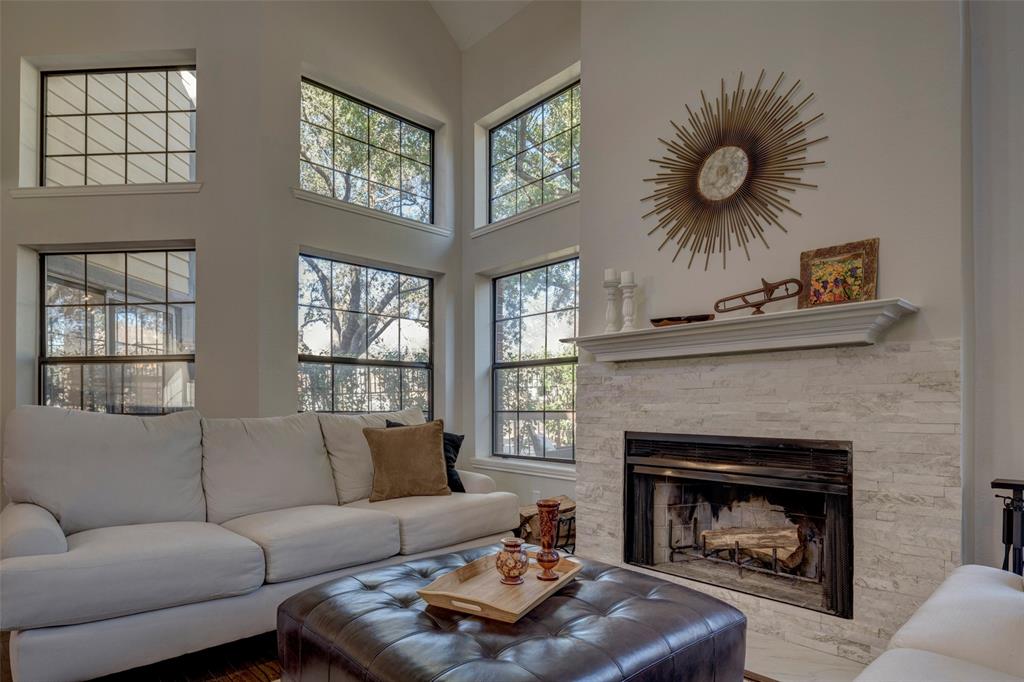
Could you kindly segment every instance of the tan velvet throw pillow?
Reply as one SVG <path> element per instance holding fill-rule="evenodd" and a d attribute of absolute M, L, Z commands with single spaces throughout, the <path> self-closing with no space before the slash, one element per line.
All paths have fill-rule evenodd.
<path fill-rule="evenodd" d="M 365 428 L 363 432 L 370 449 L 373 465 L 373 483 L 369 501 L 374 502 L 401 497 L 451 495 L 447 482 L 446 467 L 443 451 L 443 420 L 436 420 L 425 424 L 390 428 Z"/>

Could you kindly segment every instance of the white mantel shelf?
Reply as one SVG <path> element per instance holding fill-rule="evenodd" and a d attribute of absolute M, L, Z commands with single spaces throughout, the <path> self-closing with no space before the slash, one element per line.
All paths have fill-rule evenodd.
<path fill-rule="evenodd" d="M 598 362 L 616 362 L 710 355 L 775 351 L 807 348 L 872 344 L 881 339 L 889 328 L 904 317 L 918 311 L 918 307 L 901 298 L 888 299 L 720 319 L 705 322 L 579 337 L 573 339 L 579 347 L 592 353 Z"/>

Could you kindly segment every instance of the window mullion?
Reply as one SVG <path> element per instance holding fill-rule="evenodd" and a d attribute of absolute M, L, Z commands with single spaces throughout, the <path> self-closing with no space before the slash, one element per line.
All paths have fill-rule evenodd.
<path fill-rule="evenodd" d="M 338 192 L 337 183 L 337 173 L 338 163 L 336 142 L 338 133 L 336 129 L 337 111 L 337 98 L 331 95 L 331 117 L 330 126 L 332 155 L 331 178 L 330 186 L 334 197 L 337 197 Z M 332 412 L 333 410 L 333 374 L 332 372 Z"/>
<path fill-rule="evenodd" d="M 128 99 L 128 72 L 125 73 L 124 102 L 124 150 L 124 184 L 128 185 L 128 161 L 129 157 L 128 134 L 129 130 Z"/>
<path fill-rule="evenodd" d="M 164 137 L 165 141 L 164 164 L 164 181 L 169 182 L 169 169 L 170 161 L 169 140 L 170 120 L 169 109 L 169 93 L 171 73 L 169 70 L 164 73 L 164 105 L 165 111 L 164 115 L 165 129 L 165 133 Z"/>

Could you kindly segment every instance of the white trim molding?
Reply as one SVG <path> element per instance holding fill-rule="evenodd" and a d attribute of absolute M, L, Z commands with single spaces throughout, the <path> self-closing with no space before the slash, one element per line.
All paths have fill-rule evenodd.
<path fill-rule="evenodd" d="M 509 217 L 474 229 L 471 233 L 472 238 L 483 236 L 509 226 L 564 207 L 580 201 L 581 190 L 568 196 Z"/>
<path fill-rule="evenodd" d="M 419 230 L 440 236 L 449 237 L 453 236 L 454 230 L 436 225 L 423 223 L 384 212 L 354 204 L 293 187 L 292 191 L 295 198 L 317 204 L 333 208 Z"/>
<path fill-rule="evenodd" d="M 572 340 L 581 348 L 592 353 L 597 362 L 617 362 L 708 355 L 774 351 L 818 347 L 872 344 L 881 339 L 889 328 L 903 317 L 918 312 L 918 307 L 901 298 L 886 299 L 738 317 L 675 326 L 579 337 Z"/>
<path fill-rule="evenodd" d="M 576 481 L 576 470 L 575 465 L 570 463 L 562 464 L 550 462 L 536 462 L 519 459 L 496 457 L 476 457 L 471 464 L 473 469 L 488 471 L 494 471 L 561 480 Z"/>
<path fill-rule="evenodd" d="M 185 183 L 156 183 L 113 185 L 59 186 L 11 188 L 8 193 L 13 198 L 42 198 L 102 196 L 199 193 L 204 183 L 198 182 L 187 182 Z"/>

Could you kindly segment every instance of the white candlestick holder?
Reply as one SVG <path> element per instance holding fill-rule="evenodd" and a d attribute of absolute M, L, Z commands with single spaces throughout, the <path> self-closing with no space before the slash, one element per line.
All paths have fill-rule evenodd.
<path fill-rule="evenodd" d="M 634 283 L 623 283 L 619 286 L 622 296 L 622 317 L 623 323 L 620 331 L 634 331 L 637 329 L 635 325 L 635 312 L 634 291 L 637 285 Z"/>
<path fill-rule="evenodd" d="M 610 280 L 605 280 L 603 284 L 606 291 L 606 306 L 605 321 L 606 319 L 605 333 L 613 333 L 619 331 L 618 320 L 619 307 L 617 303 L 618 288 L 620 283 L 618 278 Z"/>

